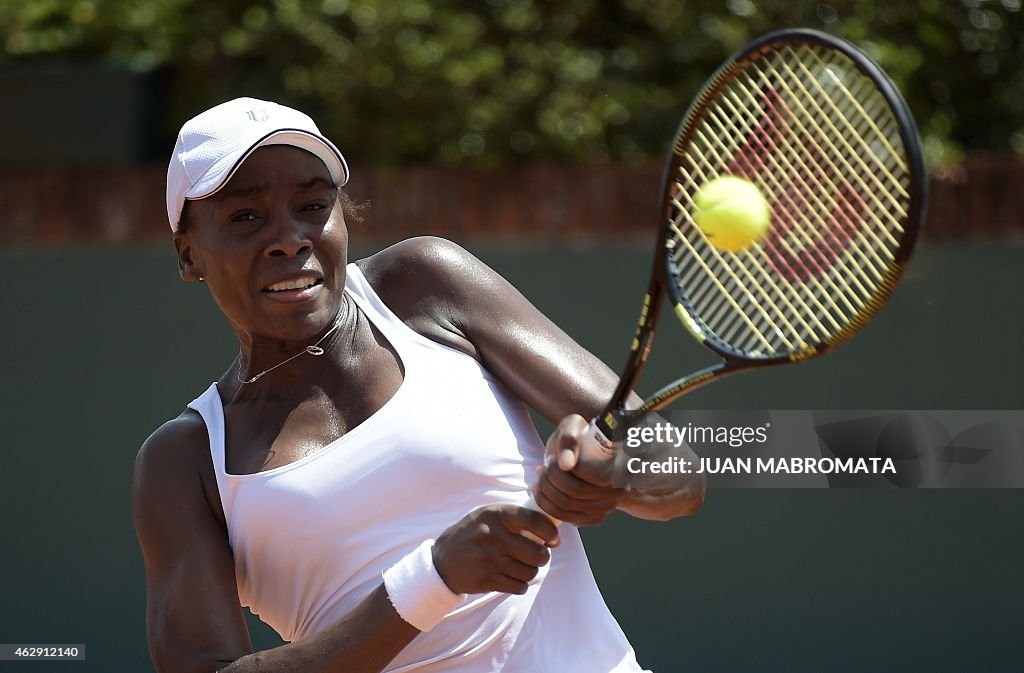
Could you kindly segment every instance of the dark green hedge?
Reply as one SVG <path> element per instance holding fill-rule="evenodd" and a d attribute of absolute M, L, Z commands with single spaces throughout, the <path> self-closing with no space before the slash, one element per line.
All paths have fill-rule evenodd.
<path fill-rule="evenodd" d="M 849 38 L 882 63 L 905 92 L 918 119 L 933 163 L 955 162 L 966 151 L 1024 152 L 1024 23 L 1019 0 L 945 0 L 794 2 L 790 0 L 556 0 L 0 0 L 0 65 L 58 57 L 110 61 L 141 69 L 165 67 L 169 74 L 163 125 L 171 129 L 206 105 L 240 94 L 270 97 L 308 109 L 354 159 L 381 164 L 433 160 L 491 165 L 540 158 L 568 161 L 628 160 L 661 153 L 694 90 L 723 58 L 754 36 L 789 25 L 814 26 Z"/>

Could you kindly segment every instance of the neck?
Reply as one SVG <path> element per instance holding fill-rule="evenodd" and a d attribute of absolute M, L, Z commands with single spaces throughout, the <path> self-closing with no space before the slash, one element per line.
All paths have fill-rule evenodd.
<path fill-rule="evenodd" d="M 237 397 L 261 397 L 268 393 L 294 392 L 312 387 L 322 387 L 324 376 L 342 368 L 342 363 L 352 360 L 355 348 L 355 331 L 358 321 L 358 312 L 348 296 L 344 294 L 344 299 L 334 320 L 306 343 L 298 342 L 269 341 L 249 335 L 240 339 L 240 351 L 231 369 L 238 384 Z"/>

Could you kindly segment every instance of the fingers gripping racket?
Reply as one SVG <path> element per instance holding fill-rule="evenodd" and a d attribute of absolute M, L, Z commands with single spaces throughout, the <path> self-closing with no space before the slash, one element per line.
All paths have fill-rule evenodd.
<path fill-rule="evenodd" d="M 849 339 L 875 315 L 894 288 L 911 254 L 926 206 L 926 175 L 915 124 L 896 87 L 876 64 L 849 43 L 818 31 L 793 29 L 770 34 L 746 46 L 719 68 L 698 94 L 681 123 L 664 175 L 658 239 L 650 284 L 620 383 L 604 411 L 592 422 L 586 441 L 611 447 L 609 439 L 626 417 L 624 403 L 634 388 L 651 348 L 656 324 L 665 296 L 685 328 L 723 361 L 664 386 L 628 415 L 633 421 L 699 387 L 733 373 L 813 358 Z M 770 222 L 763 236 L 737 252 L 720 248 L 696 223 L 695 197 L 701 186 L 720 176 L 735 176 L 756 184 L 770 205 Z"/>

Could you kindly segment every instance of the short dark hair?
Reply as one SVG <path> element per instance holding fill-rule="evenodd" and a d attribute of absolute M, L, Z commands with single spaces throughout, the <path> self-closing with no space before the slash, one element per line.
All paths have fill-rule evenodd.
<path fill-rule="evenodd" d="M 364 220 L 364 213 L 369 207 L 369 202 L 357 202 L 352 199 L 344 189 L 338 187 L 337 201 L 340 203 L 347 222 L 352 223 L 361 224 Z M 185 199 L 176 229 L 176 233 L 183 233 L 187 227 L 189 222 L 189 217 L 190 201 Z"/>

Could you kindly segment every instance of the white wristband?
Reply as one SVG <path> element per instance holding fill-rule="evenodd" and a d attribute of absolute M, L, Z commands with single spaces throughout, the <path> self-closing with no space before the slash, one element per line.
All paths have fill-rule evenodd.
<path fill-rule="evenodd" d="M 453 593 L 448 587 L 435 568 L 432 557 L 432 548 L 434 540 L 428 539 L 382 574 L 387 595 L 396 611 L 402 619 L 422 632 L 430 631 L 442 619 L 465 601 L 467 595 Z"/>

